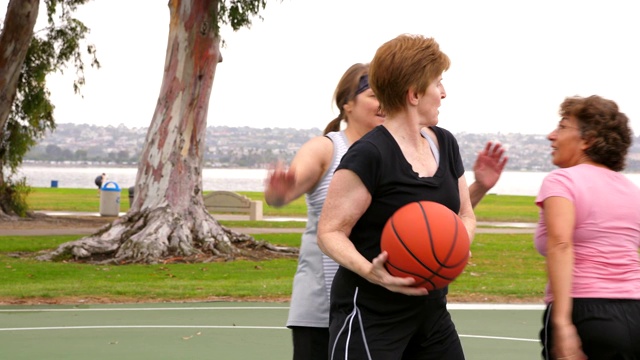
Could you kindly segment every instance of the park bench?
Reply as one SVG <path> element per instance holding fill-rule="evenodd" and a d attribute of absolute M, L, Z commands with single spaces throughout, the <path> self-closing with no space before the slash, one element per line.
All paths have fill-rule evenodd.
<path fill-rule="evenodd" d="M 263 220 L 263 210 L 261 201 L 254 201 L 243 195 L 229 191 L 214 191 L 204 196 L 204 204 L 208 211 L 212 213 L 248 213 L 250 220 Z"/>

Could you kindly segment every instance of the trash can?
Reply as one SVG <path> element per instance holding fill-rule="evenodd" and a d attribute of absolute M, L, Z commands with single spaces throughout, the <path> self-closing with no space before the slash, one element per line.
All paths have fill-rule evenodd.
<path fill-rule="evenodd" d="M 51 188 L 57 188 L 58 186 L 58 180 L 51 180 Z"/>
<path fill-rule="evenodd" d="M 132 205 L 134 200 L 135 186 L 133 186 L 128 188 L 128 196 L 130 208 L 131 208 Z"/>
<path fill-rule="evenodd" d="M 100 194 L 100 216 L 118 216 L 120 211 L 120 194 L 121 190 L 117 183 L 113 181 L 109 181 L 104 183 L 101 189 Z"/>

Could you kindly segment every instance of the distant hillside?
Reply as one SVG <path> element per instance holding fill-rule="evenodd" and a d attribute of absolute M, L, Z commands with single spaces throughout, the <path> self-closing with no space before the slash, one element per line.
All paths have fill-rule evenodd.
<path fill-rule="evenodd" d="M 58 124 L 56 129 L 42 139 L 39 143 L 25 158 L 25 162 L 68 162 L 78 164 L 125 165 L 136 165 L 144 144 L 147 128 L 128 128 L 124 125 L 116 126 L 105 126 L 65 124 Z M 205 166 L 215 168 L 263 168 L 276 161 L 290 162 L 301 145 L 311 138 L 322 134 L 321 129 L 265 128 L 213 126 L 207 128 L 206 141 Z M 466 170 L 471 168 L 476 155 L 484 146 L 488 140 L 498 141 L 505 145 L 509 158 L 507 170 L 516 171 L 551 171 L 554 167 L 550 162 L 550 147 L 545 135 L 488 133 L 484 134 L 456 133 Z M 628 159 L 627 172 L 640 172 L 640 146 L 637 138 Z"/>

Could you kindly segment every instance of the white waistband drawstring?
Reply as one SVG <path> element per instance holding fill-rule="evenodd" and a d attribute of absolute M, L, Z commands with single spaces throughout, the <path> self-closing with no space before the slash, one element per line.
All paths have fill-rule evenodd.
<path fill-rule="evenodd" d="M 351 337 L 353 322 L 356 317 L 356 314 L 360 325 L 360 329 L 363 343 L 365 348 L 368 359 L 372 360 L 368 346 L 364 329 L 364 325 L 362 319 L 361 314 L 356 302 L 358 293 L 358 288 L 356 287 L 354 296 L 353 301 L 353 308 L 352 312 L 348 315 L 342 327 L 337 335 L 332 349 L 331 358 L 332 360 L 334 357 L 336 345 L 348 322 L 349 326 L 345 347 L 345 352 L 344 359 L 348 359 L 348 350 Z"/>

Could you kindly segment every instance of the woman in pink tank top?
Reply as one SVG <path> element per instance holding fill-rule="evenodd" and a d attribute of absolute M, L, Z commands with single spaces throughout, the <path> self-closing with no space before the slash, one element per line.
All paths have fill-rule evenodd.
<path fill-rule="evenodd" d="M 546 259 L 548 282 L 545 297 L 547 305 L 540 334 L 543 358 L 572 360 L 591 359 L 640 359 L 640 259 L 638 253 L 640 246 L 640 189 L 621 173 L 625 165 L 625 158 L 632 141 L 632 133 L 627 116 L 620 112 L 616 103 L 598 96 L 566 98 L 560 107 L 561 120 L 550 135 L 552 163 L 560 168 L 549 173 L 544 180 L 535 202 L 540 208 L 540 218 L 535 237 L 536 248 Z"/>

